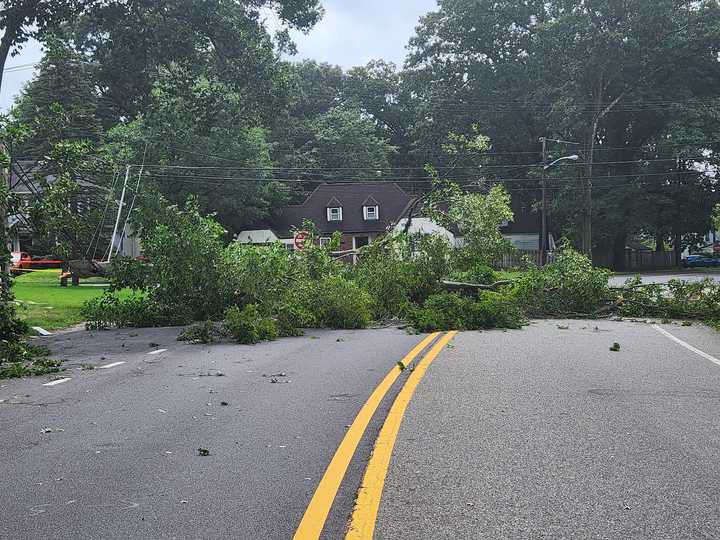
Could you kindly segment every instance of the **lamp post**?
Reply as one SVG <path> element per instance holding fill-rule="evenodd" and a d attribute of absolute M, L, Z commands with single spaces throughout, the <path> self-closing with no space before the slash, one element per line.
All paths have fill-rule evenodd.
<path fill-rule="evenodd" d="M 544 165 L 542 176 L 542 193 L 541 216 L 541 238 L 540 257 L 541 265 L 545 265 L 547 262 L 548 240 L 547 213 L 547 189 L 546 174 L 549 169 L 565 161 L 577 161 L 580 159 L 579 155 L 574 154 L 562 157 L 548 164 Z M 543 164 L 546 160 L 546 140 L 543 138 Z"/>

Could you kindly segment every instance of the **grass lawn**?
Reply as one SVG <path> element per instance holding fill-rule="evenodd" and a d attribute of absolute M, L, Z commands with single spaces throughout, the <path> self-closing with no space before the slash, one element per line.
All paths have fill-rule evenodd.
<path fill-rule="evenodd" d="M 107 283 L 95 278 L 81 281 L 81 287 L 60 287 L 59 278 L 60 270 L 43 270 L 21 275 L 15 279 L 13 289 L 16 299 L 21 305 L 18 311 L 22 318 L 32 326 L 39 326 L 48 330 L 67 328 L 83 321 L 80 311 L 84 302 L 89 299 L 103 294 L 107 288 Z"/>

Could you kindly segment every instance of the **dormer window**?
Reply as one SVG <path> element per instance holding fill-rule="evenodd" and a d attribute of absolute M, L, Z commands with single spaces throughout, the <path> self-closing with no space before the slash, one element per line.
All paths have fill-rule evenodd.
<path fill-rule="evenodd" d="M 373 205 L 367 206 L 367 205 L 363 207 L 364 211 L 364 219 L 367 221 L 374 221 L 379 219 L 379 205 Z"/>
<path fill-rule="evenodd" d="M 342 221 L 343 219 L 342 207 L 327 207 L 327 219 L 329 222 L 336 221 Z"/>

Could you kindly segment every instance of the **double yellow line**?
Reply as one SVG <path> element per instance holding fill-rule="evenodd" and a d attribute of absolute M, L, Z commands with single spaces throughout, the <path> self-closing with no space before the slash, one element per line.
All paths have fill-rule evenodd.
<path fill-rule="evenodd" d="M 457 333 L 449 332 L 441 337 L 417 365 L 398 395 L 381 430 L 363 479 L 347 536 L 347 540 L 370 540 L 373 535 L 382 492 L 394 445 L 403 416 L 414 393 L 429 366 Z M 364 405 L 348 430 L 323 476 L 294 536 L 294 540 L 314 540 L 320 537 L 332 505 L 354 454 L 373 416 L 380 404 L 404 369 L 410 365 L 441 333 L 434 333 L 423 340 L 389 372 Z"/>

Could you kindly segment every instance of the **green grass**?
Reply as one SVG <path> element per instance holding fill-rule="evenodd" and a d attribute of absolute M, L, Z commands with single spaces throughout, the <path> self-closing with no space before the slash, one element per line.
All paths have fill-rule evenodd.
<path fill-rule="evenodd" d="M 94 278 L 81 281 L 81 287 L 60 287 L 59 277 L 60 270 L 43 270 L 22 275 L 15 279 L 13 289 L 16 299 L 20 303 L 19 314 L 30 326 L 39 326 L 48 330 L 55 330 L 69 327 L 83 322 L 80 312 L 83 304 L 86 300 L 102 295 L 107 289 L 107 283 Z"/>

